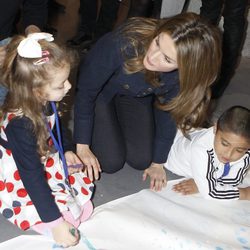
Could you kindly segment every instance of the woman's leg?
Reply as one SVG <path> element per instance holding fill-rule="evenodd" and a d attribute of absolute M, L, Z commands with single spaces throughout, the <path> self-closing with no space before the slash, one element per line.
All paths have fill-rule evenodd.
<path fill-rule="evenodd" d="M 151 16 L 151 12 L 152 8 L 153 5 L 152 0 L 131 0 L 130 2 L 130 6 L 128 14 L 128 17 L 136 17 L 138 16 L 143 17 L 147 17 Z"/>
<path fill-rule="evenodd" d="M 98 159 L 102 169 L 102 171 L 109 173 L 113 173 L 119 170 L 124 166 L 125 160 L 125 145 L 120 126 L 118 122 L 117 116 L 115 108 L 114 99 L 108 104 L 98 100 L 96 104 L 94 125 L 93 132 L 91 149 Z"/>
<path fill-rule="evenodd" d="M 152 152 L 154 133 L 154 124 L 152 106 L 152 96 L 142 98 L 142 99 L 126 96 L 118 96 L 115 98 L 116 110 L 118 118 L 122 131 L 126 146 L 126 162 L 132 167 L 139 170 L 143 170 L 147 168 L 150 164 L 152 160 Z"/>
<path fill-rule="evenodd" d="M 202 0 L 202 5 L 200 9 L 200 15 L 205 18 L 209 20 L 212 24 L 217 25 L 220 20 L 221 14 L 222 14 L 223 0 Z"/>

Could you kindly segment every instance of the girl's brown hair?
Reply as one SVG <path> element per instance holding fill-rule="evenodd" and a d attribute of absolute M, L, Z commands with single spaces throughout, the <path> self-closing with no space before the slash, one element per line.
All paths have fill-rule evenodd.
<path fill-rule="evenodd" d="M 207 106 L 210 100 L 210 86 L 216 79 L 220 69 L 221 57 L 221 35 L 219 29 L 211 25 L 194 13 L 184 13 L 165 19 L 160 20 L 140 18 L 132 18 L 118 31 L 123 33 L 125 37 L 128 37 L 129 43 L 122 50 L 125 57 L 125 62 L 124 66 L 127 73 L 129 74 L 141 71 L 145 71 L 146 77 L 154 87 L 159 84 L 159 73 L 146 70 L 143 64 L 144 57 L 153 39 L 163 32 L 170 35 L 174 42 L 177 52 L 177 61 L 179 76 L 180 91 L 178 95 L 169 102 L 164 104 L 155 103 L 159 108 L 165 111 L 170 111 L 176 122 L 178 127 L 185 133 L 193 127 L 197 127 L 201 125 L 205 118 Z M 133 48 L 134 56 L 129 58 L 126 54 L 127 47 Z"/>
<path fill-rule="evenodd" d="M 8 93 L 2 107 L 1 107 L 3 115 L 9 112 L 14 112 L 21 111 L 22 115 L 27 117 L 33 122 L 33 132 L 37 139 L 37 151 L 41 156 L 45 156 L 50 149 L 47 142 L 48 136 L 47 128 L 44 120 L 45 118 L 43 114 L 44 106 L 39 97 L 40 96 L 34 93 L 42 93 L 43 87 L 47 84 L 49 84 L 54 70 L 70 65 L 71 54 L 66 53 L 64 49 L 52 42 L 48 42 L 44 40 L 40 40 L 39 42 L 43 51 L 48 51 L 49 60 L 45 63 L 37 65 L 36 63 L 40 58 L 22 58 L 17 52 L 17 48 L 20 43 L 25 37 L 23 36 L 14 36 L 7 47 L 6 57 L 1 70 L 1 81 L 8 89 Z"/>

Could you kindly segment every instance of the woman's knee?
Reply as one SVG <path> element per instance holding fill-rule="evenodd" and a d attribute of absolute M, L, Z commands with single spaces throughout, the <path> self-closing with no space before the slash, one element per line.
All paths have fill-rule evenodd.
<path fill-rule="evenodd" d="M 112 156 L 108 159 L 102 160 L 100 162 L 101 168 L 103 172 L 111 174 L 116 172 L 123 168 L 123 167 L 125 163 L 125 159 L 123 158 L 121 158 L 113 159 Z"/>
<path fill-rule="evenodd" d="M 128 165 L 135 169 L 140 170 L 144 170 L 149 167 L 152 161 L 151 157 L 143 157 L 145 158 L 140 158 L 128 159 L 127 161 Z"/>

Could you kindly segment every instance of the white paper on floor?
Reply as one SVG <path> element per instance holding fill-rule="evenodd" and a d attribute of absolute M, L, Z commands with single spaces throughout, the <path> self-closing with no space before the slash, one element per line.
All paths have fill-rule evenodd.
<path fill-rule="evenodd" d="M 79 245 L 68 249 L 95 250 L 157 250 L 164 249 L 185 250 L 206 249 L 225 250 L 250 249 L 250 201 L 215 201 L 202 199 L 201 195 L 183 196 L 171 191 L 172 185 L 179 181 L 170 181 L 167 188 L 162 191 L 157 193 L 149 190 L 143 190 L 140 192 L 108 203 L 96 208 L 94 213 L 90 220 L 80 226 L 81 234 L 81 241 Z M 21 236 L 11 240 L 0 244 L 0 250 L 12 249 L 25 250 L 34 250 L 55 249 L 54 243 L 42 236 Z"/>

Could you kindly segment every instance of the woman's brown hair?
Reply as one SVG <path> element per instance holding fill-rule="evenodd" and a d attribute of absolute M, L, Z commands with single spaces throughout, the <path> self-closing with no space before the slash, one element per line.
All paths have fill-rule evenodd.
<path fill-rule="evenodd" d="M 135 18 L 131 18 L 120 30 L 128 40 L 130 42 L 122 50 L 125 57 L 125 62 L 124 66 L 127 73 L 129 74 L 141 71 L 145 71 L 146 77 L 154 87 L 158 84 L 159 73 L 146 70 L 143 64 L 144 57 L 153 39 L 163 32 L 170 35 L 174 42 L 177 52 L 177 61 L 179 76 L 180 91 L 176 97 L 166 104 L 162 104 L 156 103 L 157 107 L 165 111 L 170 111 L 179 128 L 185 133 L 193 127 L 197 127 L 201 125 L 205 118 L 207 106 L 210 100 L 210 87 L 216 79 L 220 69 L 221 57 L 221 35 L 218 28 L 208 23 L 195 13 L 184 13 L 165 19 L 155 20 L 157 19 Z M 126 57 L 126 50 L 128 47 L 133 48 L 134 54 L 132 58 Z"/>
<path fill-rule="evenodd" d="M 37 139 L 37 151 L 41 156 L 45 156 L 50 149 L 47 142 L 48 136 L 47 128 L 45 124 L 43 112 L 44 112 L 44 105 L 39 97 L 40 92 L 42 95 L 42 90 L 45 85 L 50 83 L 51 78 L 53 75 L 53 71 L 70 65 L 72 56 L 63 49 L 53 42 L 48 42 L 44 40 L 40 40 L 39 42 L 43 51 L 47 51 L 49 59 L 48 62 L 36 65 L 36 63 L 40 58 L 22 58 L 17 52 L 17 48 L 20 43 L 25 37 L 23 36 L 14 36 L 7 47 L 5 60 L 1 69 L 1 81 L 5 87 L 9 90 L 4 103 L 1 108 L 3 115 L 9 112 L 15 112 L 19 111 L 24 116 L 28 117 L 32 121 L 33 127 L 32 125 L 33 132 Z"/>

